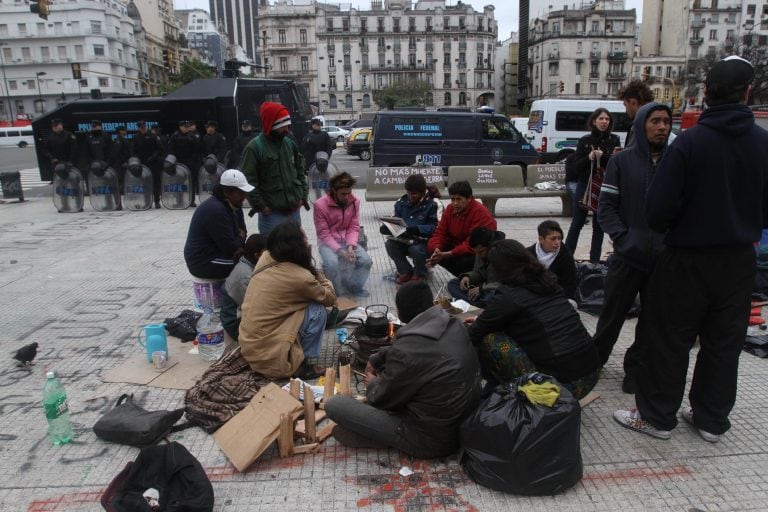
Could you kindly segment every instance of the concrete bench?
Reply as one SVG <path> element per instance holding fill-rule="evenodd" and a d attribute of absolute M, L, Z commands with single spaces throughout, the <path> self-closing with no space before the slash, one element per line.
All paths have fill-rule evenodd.
<path fill-rule="evenodd" d="M 565 190 L 540 190 L 534 187 L 535 183 L 554 181 L 560 185 L 564 185 L 564 164 L 552 164 L 550 165 L 531 165 L 527 167 L 527 176 L 524 176 L 523 169 L 517 165 L 473 166 L 451 166 L 448 170 L 448 182 L 449 186 L 453 183 L 464 180 L 468 181 L 472 187 L 474 196 L 482 202 L 494 216 L 497 199 L 508 198 L 521 198 L 561 196 L 563 201 L 563 215 L 570 215 L 571 205 Z"/>
<path fill-rule="evenodd" d="M 441 167 L 370 167 L 367 172 L 365 199 L 371 201 L 397 200 L 405 194 L 404 183 L 411 174 L 423 174 L 428 186 L 436 186 L 444 198 L 446 193 L 444 176 Z"/>

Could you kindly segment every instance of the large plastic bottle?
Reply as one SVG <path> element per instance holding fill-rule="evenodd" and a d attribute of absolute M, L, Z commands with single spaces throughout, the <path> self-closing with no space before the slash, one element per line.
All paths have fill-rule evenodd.
<path fill-rule="evenodd" d="M 47 379 L 43 392 L 43 402 L 45 414 L 48 422 L 48 430 L 49 436 L 54 445 L 58 445 L 71 442 L 74 436 L 68 408 L 68 399 L 64 388 L 60 382 L 56 379 L 53 370 L 46 373 Z"/>
<path fill-rule="evenodd" d="M 216 361 L 220 358 L 224 351 L 225 346 L 224 337 L 224 330 L 220 321 L 219 312 L 208 308 L 204 308 L 204 315 L 198 320 L 197 327 L 197 335 L 198 351 L 201 358 L 207 361 Z"/>

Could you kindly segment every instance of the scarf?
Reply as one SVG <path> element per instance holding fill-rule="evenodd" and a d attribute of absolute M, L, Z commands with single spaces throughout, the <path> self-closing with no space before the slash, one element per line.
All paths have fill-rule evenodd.
<path fill-rule="evenodd" d="M 558 255 L 559 253 L 559 249 L 555 251 L 551 252 L 545 252 L 541 246 L 540 242 L 537 241 L 535 246 L 537 258 L 542 265 L 547 269 L 549 269 L 551 265 Z"/>

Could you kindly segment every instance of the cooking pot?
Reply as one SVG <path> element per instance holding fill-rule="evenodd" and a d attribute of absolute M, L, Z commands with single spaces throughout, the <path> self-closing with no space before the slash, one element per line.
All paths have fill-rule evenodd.
<path fill-rule="evenodd" d="M 366 314 L 366 320 L 364 326 L 364 333 L 370 338 L 383 338 L 388 336 L 389 332 L 389 321 L 387 316 L 388 310 L 388 306 L 381 304 L 367 306 L 365 310 Z"/>

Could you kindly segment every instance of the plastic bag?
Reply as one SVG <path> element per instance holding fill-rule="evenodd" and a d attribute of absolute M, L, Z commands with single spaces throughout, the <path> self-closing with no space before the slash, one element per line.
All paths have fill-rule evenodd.
<path fill-rule="evenodd" d="M 608 269 L 608 265 L 601 263 L 585 263 L 579 262 L 577 265 L 577 274 L 579 281 L 575 293 L 575 299 L 578 309 L 590 314 L 597 316 L 601 314 L 605 301 L 605 282 Z M 639 293 L 635 298 L 634 302 L 627 314 L 627 318 L 639 315 L 641 304 L 640 306 Z"/>
<path fill-rule="evenodd" d="M 194 310 L 184 309 L 176 318 L 166 318 L 164 322 L 169 335 L 177 337 L 183 342 L 193 341 L 197 334 L 196 326 L 199 319 L 203 314 Z"/>
<path fill-rule="evenodd" d="M 481 401 L 477 409 L 462 424 L 460 434 L 461 450 L 459 462 L 463 469 L 472 480 L 479 484 L 492 489 L 521 495 L 551 495 L 563 492 L 577 483 L 582 478 L 583 464 L 580 449 L 580 405 L 567 389 L 562 386 L 553 378 L 542 374 L 534 373 L 497 387 L 491 395 Z M 556 383 L 560 388 L 560 395 L 552 408 L 533 404 L 517 389 L 530 381 Z"/>

